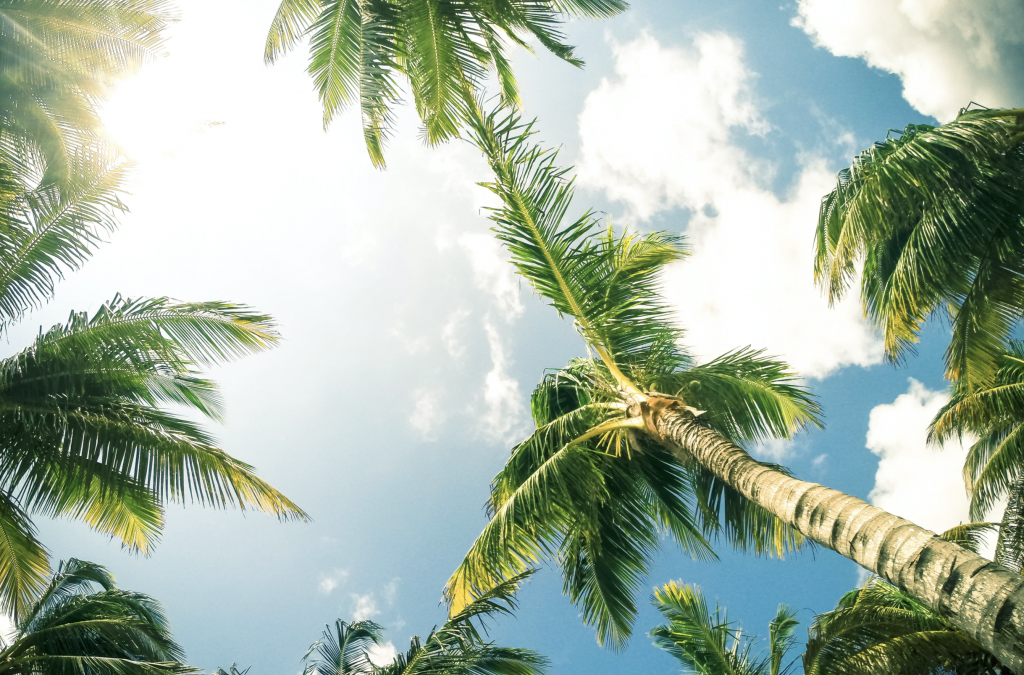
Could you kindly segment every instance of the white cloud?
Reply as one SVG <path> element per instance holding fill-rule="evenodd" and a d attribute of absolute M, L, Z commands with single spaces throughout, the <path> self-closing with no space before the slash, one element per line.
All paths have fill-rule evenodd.
<path fill-rule="evenodd" d="M 507 323 L 520 317 L 524 310 L 520 297 L 519 278 L 509 260 L 509 253 L 491 233 L 462 233 L 456 241 L 469 258 L 472 267 L 474 280 L 477 287 L 489 294 L 498 312 Z"/>
<path fill-rule="evenodd" d="M 876 406 L 870 413 L 866 446 L 880 458 L 874 486 L 868 498 L 873 504 L 930 530 L 941 532 L 962 522 L 968 522 L 968 501 L 961 473 L 966 452 L 964 447 L 954 441 L 941 448 L 926 445 L 926 430 L 929 423 L 948 398 L 945 393 L 931 390 L 911 378 L 908 391 L 897 397 L 893 403 Z"/>
<path fill-rule="evenodd" d="M 760 114 L 750 85 L 755 76 L 745 65 L 741 41 L 723 34 L 697 35 L 691 49 L 665 48 L 647 34 L 628 44 L 614 45 L 617 78 L 604 81 L 588 96 L 580 120 L 582 152 L 579 175 L 583 185 L 604 190 L 609 197 L 623 201 L 631 214 L 644 219 L 666 209 L 683 208 L 692 213 L 687 234 L 692 256 L 669 269 L 664 290 L 688 330 L 686 342 L 701 357 L 712 357 L 747 344 L 785 358 L 802 376 L 822 378 L 843 365 L 868 365 L 881 361 L 881 344 L 862 318 L 855 294 L 832 310 L 813 285 L 812 239 L 820 197 L 831 189 L 835 178 L 822 159 L 801 154 L 801 169 L 790 193 L 781 199 L 767 186 L 774 167 L 756 160 L 741 148 L 737 139 L 766 133 L 771 129 Z"/>
<path fill-rule="evenodd" d="M 376 601 L 374 594 L 371 592 L 363 595 L 355 594 L 350 595 L 353 601 L 352 618 L 353 621 L 360 621 L 372 618 L 380 613 Z"/>
<path fill-rule="evenodd" d="M 1014 0 L 799 0 L 794 25 L 803 29 L 816 43 L 836 55 L 863 58 L 869 65 L 897 74 L 902 80 L 905 99 L 918 110 L 946 122 L 972 100 L 990 107 L 1018 107 L 1024 103 L 1024 3 Z"/>
<path fill-rule="evenodd" d="M 441 392 L 430 389 L 420 389 L 415 394 L 415 401 L 413 411 L 409 418 L 410 425 L 419 432 L 425 440 L 433 439 L 436 431 L 446 418 L 442 406 L 442 399 Z"/>
<path fill-rule="evenodd" d="M 450 313 L 442 329 L 441 336 L 442 343 L 449 354 L 452 358 L 458 360 L 465 353 L 466 346 L 462 338 L 461 333 L 467 319 L 470 315 L 470 311 L 464 308 L 459 308 Z"/>
<path fill-rule="evenodd" d="M 382 594 L 386 603 L 390 606 L 394 605 L 397 600 L 398 586 L 401 579 L 396 577 L 386 584 L 383 588 Z"/>
<path fill-rule="evenodd" d="M 389 664 L 393 662 L 397 656 L 397 650 L 392 642 L 389 641 L 379 645 L 372 645 L 368 651 L 368 656 L 371 662 L 376 666 L 381 667 Z"/>
<path fill-rule="evenodd" d="M 817 469 L 821 469 L 824 465 L 828 457 L 828 453 L 824 453 L 817 456 L 812 460 L 812 464 L 813 468 Z"/>
<path fill-rule="evenodd" d="M 493 368 L 486 375 L 484 387 L 484 398 L 486 409 L 481 420 L 481 429 L 484 435 L 494 441 L 508 442 L 519 437 L 524 429 L 524 408 L 518 382 L 509 375 L 507 371 L 509 364 L 501 337 L 491 320 L 487 318 L 484 322 L 484 327 L 487 334 Z"/>
<path fill-rule="evenodd" d="M 341 569 L 335 569 L 332 573 L 322 575 L 318 585 L 318 591 L 325 595 L 329 595 L 346 580 L 349 574 L 347 570 Z"/>

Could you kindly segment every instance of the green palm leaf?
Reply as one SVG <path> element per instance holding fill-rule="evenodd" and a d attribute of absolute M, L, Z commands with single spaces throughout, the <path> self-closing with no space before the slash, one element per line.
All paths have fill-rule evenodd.
<path fill-rule="evenodd" d="M 283 0 L 269 30 L 264 59 L 271 64 L 306 37 L 310 44 L 310 71 L 323 106 L 325 123 L 359 99 L 365 139 L 373 164 L 384 167 L 383 146 L 393 130 L 393 109 L 400 100 L 399 80 L 408 81 L 428 143 L 438 143 L 457 137 L 491 69 L 496 73 L 503 102 L 517 107 L 520 93 L 509 59 L 509 44 L 529 48 L 524 39 L 531 36 L 555 55 L 575 66 L 582 66 L 559 28 L 569 16 L 602 19 L 621 13 L 628 5 L 621 0 L 503 0 L 496 2 L 436 0 Z"/>
<path fill-rule="evenodd" d="M 809 631 L 809 638 L 803 659 L 805 674 L 810 675 L 828 674 L 865 675 L 872 673 L 919 673 L 923 675 L 939 672 L 984 675 L 994 672 L 997 662 L 968 636 L 947 624 L 936 614 L 900 590 L 874 577 L 863 588 L 850 592 L 840 601 L 835 610 L 817 616 Z"/>
<path fill-rule="evenodd" d="M 509 248 L 516 269 L 563 315 L 569 315 L 597 358 L 573 359 L 565 369 L 545 375 L 530 400 L 537 431 L 513 449 L 512 456 L 491 485 L 490 521 L 446 586 L 445 595 L 455 611 L 491 585 L 554 557 L 562 568 L 565 593 L 579 606 L 585 622 L 596 627 L 599 641 L 620 649 L 630 634 L 637 611 L 634 599 L 645 578 L 653 555 L 667 534 L 696 559 L 713 558 L 708 540 L 723 533 L 734 546 L 779 556 L 804 544 L 799 533 L 689 459 L 689 454 L 673 452 L 647 433 L 640 403 L 650 396 L 675 396 L 705 423 L 735 441 L 788 437 L 805 424 L 818 424 L 818 408 L 787 367 L 752 350 L 736 351 L 698 367 L 678 344 L 682 334 L 659 294 L 662 269 L 682 257 L 679 238 L 663 233 L 617 235 L 587 214 L 573 220 L 566 218 L 574 191 L 566 171 L 555 165 L 556 154 L 531 145 L 532 125 L 523 125 L 515 115 L 484 114 L 474 106 L 473 138 L 494 171 L 495 181 L 486 185 L 502 202 L 491 214 L 498 238 Z"/>
<path fill-rule="evenodd" d="M 954 332 L 946 354 L 947 376 L 971 390 L 992 378 L 1009 333 L 1024 309 L 1024 245 L 1021 203 L 1024 172 L 1024 136 L 1020 132 L 1020 111 L 964 111 L 954 122 L 938 127 L 911 124 L 902 133 L 860 154 L 850 168 L 840 172 L 837 188 L 823 199 L 817 230 L 816 279 L 833 302 L 843 295 L 853 280 L 859 260 L 864 259 L 861 295 L 866 314 L 882 329 L 887 354 L 896 361 L 915 343 L 921 324 L 935 310 L 948 306 Z"/>
<path fill-rule="evenodd" d="M 17 632 L 12 643 L 0 652 L 0 672 L 15 674 L 43 673 L 50 675 L 185 675 L 198 670 L 182 663 L 183 651 L 172 639 L 167 620 L 160 605 L 147 596 L 117 589 L 112 577 L 104 568 L 72 559 L 62 563 L 37 600 L 17 622 Z"/>

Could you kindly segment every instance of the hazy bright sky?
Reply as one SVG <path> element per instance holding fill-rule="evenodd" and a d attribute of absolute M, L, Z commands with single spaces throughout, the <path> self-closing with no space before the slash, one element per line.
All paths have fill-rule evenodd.
<path fill-rule="evenodd" d="M 121 87 L 105 113 L 111 133 L 137 162 L 122 228 L 87 266 L 61 283 L 56 299 L 9 336 L 12 351 L 73 309 L 93 309 L 116 293 L 244 302 L 275 315 L 287 341 L 278 349 L 217 370 L 228 403 L 229 421 L 216 431 L 224 447 L 310 511 L 314 523 L 284 525 L 258 515 L 172 507 L 163 542 L 150 559 L 134 558 L 79 524 L 42 523 L 42 536 L 56 557 L 78 556 L 110 566 L 124 587 L 149 593 L 164 602 L 191 662 L 207 670 L 237 662 L 256 675 L 297 672 L 305 649 L 333 619 L 374 618 L 399 649 L 443 620 L 440 588 L 483 524 L 488 483 L 529 425 L 527 396 L 545 368 L 559 367 L 583 348 L 574 332 L 515 278 L 480 211 L 489 197 L 473 183 L 490 178 L 478 154 L 463 143 L 430 150 L 420 144 L 411 109 L 405 107 L 386 173 L 371 169 L 354 114 L 344 115 L 325 135 L 302 49 L 272 69 L 263 65 L 262 46 L 276 0 L 179 0 L 182 20 L 173 27 L 167 55 Z M 942 401 L 943 327 L 931 326 L 918 356 L 899 370 L 882 363 L 878 337 L 862 323 L 856 304 L 829 309 L 812 286 L 811 239 L 819 199 L 855 153 L 907 123 L 946 121 L 971 100 L 993 107 L 1024 105 L 1024 5 L 1018 0 L 807 0 L 785 4 L 732 0 L 701 2 L 642 2 L 612 22 L 571 24 L 567 30 L 588 65 L 582 72 L 546 56 L 516 55 L 527 111 L 579 176 L 578 209 L 595 206 L 621 224 L 686 232 L 694 255 L 669 271 L 667 290 L 696 354 L 706 358 L 749 344 L 787 358 L 821 397 L 829 427 L 791 442 L 758 449 L 759 455 L 787 464 L 801 477 L 851 492 L 936 530 L 966 518 L 958 448 L 926 449 L 923 428 Z M 649 588 L 673 578 L 700 584 L 752 633 L 764 635 L 778 602 L 797 607 L 804 625 L 859 581 L 857 567 L 826 550 L 808 551 L 780 563 L 722 551 L 721 563 L 694 563 L 669 546 L 648 581 Z M 552 673 L 675 673 L 678 667 L 644 637 L 658 618 L 644 601 L 633 641 L 623 654 L 600 649 L 565 597 L 557 573 L 546 569 L 524 589 L 518 619 L 502 621 L 493 635 L 505 645 L 535 648 L 553 659 Z"/>

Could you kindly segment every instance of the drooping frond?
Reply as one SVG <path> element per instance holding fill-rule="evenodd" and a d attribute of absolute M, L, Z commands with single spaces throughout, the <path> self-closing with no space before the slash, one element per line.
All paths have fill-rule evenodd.
<path fill-rule="evenodd" d="M 968 451 L 964 467 L 964 477 L 971 500 L 971 519 L 982 520 L 998 501 L 1007 495 L 1011 487 L 1024 472 L 1024 371 L 1024 342 L 1011 341 L 999 361 L 999 367 L 993 381 L 972 389 L 960 383 L 953 384 L 949 402 L 939 411 L 929 427 L 929 442 L 940 443 L 953 438 L 959 440 L 972 436 L 977 438 Z"/>
<path fill-rule="evenodd" d="M 58 675 L 187 675 L 198 670 L 182 663 L 184 653 L 172 638 L 167 619 L 160 604 L 145 595 L 117 589 L 110 574 L 102 567 L 72 559 L 62 564 L 40 598 L 19 622 L 13 642 L 0 652 L 4 671 L 12 674 L 51 673 Z"/>
<path fill-rule="evenodd" d="M 840 172 L 837 187 L 823 199 L 817 229 L 816 280 L 833 302 L 843 295 L 855 277 L 858 261 L 864 259 L 861 295 L 866 314 L 882 329 L 886 351 L 891 359 L 899 359 L 916 339 L 922 323 L 934 310 L 949 305 L 954 332 L 946 356 L 948 379 L 961 380 L 969 391 L 993 378 L 1002 349 L 1024 306 L 1024 242 L 1020 204 L 1024 191 L 1024 136 L 1020 132 L 1022 111 L 964 111 L 954 122 L 938 127 L 915 125 L 860 154 L 849 169 Z"/>
<path fill-rule="evenodd" d="M 75 156 L 69 170 L 75 179 L 65 182 L 61 189 L 52 187 L 20 193 L 17 199 L 5 205 L 3 220 L 5 227 L 0 228 L 0 326 L 22 317 L 26 311 L 36 308 L 52 297 L 55 283 L 67 272 L 77 270 L 91 257 L 104 235 L 116 229 L 116 216 L 125 209 L 118 196 L 125 178 L 126 164 L 121 158 L 89 154 Z"/>
<path fill-rule="evenodd" d="M 951 672 L 964 675 L 985 675 L 993 673 L 997 662 L 966 634 L 945 623 L 940 617 L 905 593 L 883 581 L 876 578 L 870 580 L 863 588 L 847 594 L 833 611 L 818 615 L 809 631 L 809 638 L 803 660 L 805 675 L 865 675 L 881 673 L 902 673 L 928 675 L 937 672 Z"/>
<path fill-rule="evenodd" d="M 750 640 L 744 640 L 739 629 L 728 620 L 726 610 L 718 606 L 712 611 L 699 587 L 670 582 L 656 589 L 651 601 L 669 623 L 652 629 L 649 634 L 654 640 L 654 644 L 679 660 L 687 672 L 697 675 L 769 675 L 771 663 L 769 659 L 752 657 Z"/>
<path fill-rule="evenodd" d="M 666 374 L 653 383 L 654 389 L 686 400 L 688 404 L 705 412 L 701 419 L 727 437 L 737 442 L 789 438 L 803 427 L 810 425 L 822 427 L 820 407 L 807 390 L 799 385 L 797 375 L 783 362 L 763 356 L 763 351 L 749 348 L 735 350 L 705 363 L 684 370 Z"/>
<path fill-rule="evenodd" d="M 1005 567 L 1019 573 L 1024 569 L 1024 474 L 1021 474 L 1010 488 L 1006 507 L 999 527 L 994 556 L 994 560 Z"/>
<path fill-rule="evenodd" d="M 769 624 L 769 658 L 770 666 L 769 675 L 780 675 L 788 671 L 789 667 L 783 668 L 783 661 L 795 642 L 794 632 L 799 623 L 796 617 L 796 612 L 791 608 L 785 605 L 779 605 L 776 615 Z"/>
<path fill-rule="evenodd" d="M 483 639 L 484 621 L 499 615 L 512 613 L 516 607 L 514 595 L 520 584 L 529 576 L 528 572 L 513 577 L 482 593 L 478 598 L 455 613 L 441 627 L 433 629 L 424 641 L 414 636 L 407 652 L 398 654 L 393 662 L 373 670 L 377 675 L 544 675 L 548 659 L 530 650 L 498 646 Z"/>
<path fill-rule="evenodd" d="M 15 496 L 27 512 L 82 520 L 99 531 L 118 538 L 129 548 L 147 553 L 158 538 L 163 524 L 163 502 L 189 500 L 220 507 L 231 505 L 273 513 L 283 519 L 306 518 L 300 508 L 254 474 L 252 467 L 227 455 L 195 424 L 155 406 L 172 403 L 187 406 L 218 419 L 222 405 L 213 384 L 199 377 L 194 368 L 266 348 L 278 339 L 270 319 L 240 306 L 223 303 L 181 304 L 162 299 L 133 301 L 116 298 L 91 315 L 74 312 L 68 322 L 40 333 L 33 346 L 0 362 L 0 433 L 6 449 L 0 467 L 0 492 Z"/>
<path fill-rule="evenodd" d="M 944 540 L 952 542 L 971 552 L 978 553 L 980 548 L 985 542 L 987 536 L 1000 530 L 1000 523 L 982 522 L 974 522 L 959 525 L 945 531 L 939 536 Z"/>
<path fill-rule="evenodd" d="M 561 24 L 570 17 L 604 19 L 624 11 L 628 5 L 621 0 L 505 0 L 501 2 L 438 0 L 283 0 L 270 27 L 264 57 L 271 64 L 306 37 L 310 45 L 310 72 L 323 105 L 325 125 L 358 100 L 362 111 L 364 137 L 374 165 L 384 167 L 383 147 L 393 128 L 393 109 L 401 100 L 399 81 L 408 82 L 427 142 L 438 143 L 457 137 L 490 71 L 496 74 L 503 103 L 517 108 L 520 103 L 518 87 L 508 53 L 513 44 L 532 51 L 526 41 L 532 38 L 559 58 L 575 66 L 582 66 L 561 30 Z"/>
<path fill-rule="evenodd" d="M 0 609 L 17 623 L 25 616 L 33 599 L 43 591 L 50 571 L 48 553 L 36 536 L 36 530 L 29 517 L 14 500 L 0 492 Z"/>

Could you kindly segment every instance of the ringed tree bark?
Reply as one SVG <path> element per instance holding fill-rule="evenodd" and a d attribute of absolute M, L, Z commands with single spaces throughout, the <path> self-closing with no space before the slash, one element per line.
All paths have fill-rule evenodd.
<path fill-rule="evenodd" d="M 801 545 L 806 538 L 843 555 L 904 590 L 973 637 L 1014 671 L 1024 673 L 1024 578 L 925 529 L 843 493 L 790 477 L 784 468 L 756 461 L 740 446 L 741 442 L 789 437 L 805 425 L 820 424 L 817 405 L 785 365 L 746 348 L 698 366 L 679 347 L 682 334 L 659 292 L 661 270 L 683 256 L 680 238 L 671 235 L 605 232 L 589 212 L 563 226 L 574 188 L 566 170 L 553 165 L 557 153 L 531 144 L 532 127 L 513 115 L 485 114 L 478 109 L 470 131 L 497 178 L 488 186 L 503 202 L 491 215 L 497 237 L 509 248 L 516 269 L 563 315 L 572 316 L 592 355 L 544 378 L 530 401 L 538 430 L 513 449 L 511 458 L 492 484 L 489 522 L 445 587 L 454 613 L 496 584 L 537 565 L 543 557 L 555 556 L 562 568 L 565 592 L 581 607 L 584 621 L 597 627 L 599 640 L 622 646 L 635 616 L 634 598 L 665 530 L 695 558 L 715 556 L 708 539 L 723 532 L 734 545 L 780 555 Z"/>
<path fill-rule="evenodd" d="M 744 496 L 797 529 L 810 540 L 844 555 L 922 602 L 972 637 L 1016 673 L 1024 672 L 1024 577 L 955 543 L 942 539 L 935 533 L 842 492 L 788 476 L 753 459 L 747 452 L 701 423 L 676 400 L 650 398 L 640 403 L 646 430 L 683 459 L 691 458 L 737 489 Z"/>

